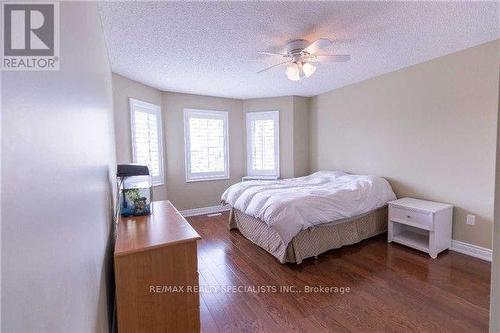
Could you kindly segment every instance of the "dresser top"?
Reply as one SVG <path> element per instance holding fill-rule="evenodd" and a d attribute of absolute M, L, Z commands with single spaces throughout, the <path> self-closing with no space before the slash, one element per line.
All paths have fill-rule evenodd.
<path fill-rule="evenodd" d="M 201 238 L 199 235 L 169 201 L 153 202 L 153 210 L 151 215 L 143 216 L 139 216 L 121 217 L 116 228 L 115 256 L 119 256 L 147 250 L 153 248 L 168 246 L 189 241 L 194 241 Z"/>
<path fill-rule="evenodd" d="M 432 212 L 434 213 L 443 210 L 453 208 L 453 206 L 449 204 L 423 200 L 405 197 L 400 199 L 388 202 L 388 204 L 404 208 L 409 208 L 428 212 Z"/>

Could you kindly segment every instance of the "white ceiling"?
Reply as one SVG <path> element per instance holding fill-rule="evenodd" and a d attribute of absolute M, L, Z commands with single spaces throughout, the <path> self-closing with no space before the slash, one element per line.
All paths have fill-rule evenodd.
<path fill-rule="evenodd" d="M 415 64 L 499 38 L 499 4 L 494 2 L 210 2 L 102 2 L 100 8 L 112 71 L 161 90 L 245 99 L 251 98 L 290 95 L 311 96 Z M 351 54 L 352 60 L 347 63 L 319 63 L 316 73 L 308 79 L 296 82 L 288 80 L 284 74 L 285 68 L 279 67 L 259 75 L 257 71 L 279 62 L 282 58 L 259 55 L 258 50 L 281 51 L 286 42 L 292 39 L 302 38 L 312 41 L 320 37 L 327 37 L 336 40 L 332 52 Z"/>

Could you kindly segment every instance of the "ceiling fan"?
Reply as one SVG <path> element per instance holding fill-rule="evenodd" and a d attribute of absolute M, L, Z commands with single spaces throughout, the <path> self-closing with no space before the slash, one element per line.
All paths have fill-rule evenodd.
<path fill-rule="evenodd" d="M 286 45 L 284 53 L 279 53 L 264 51 L 257 52 L 260 54 L 275 56 L 279 56 L 285 59 L 284 61 L 264 69 L 256 73 L 261 73 L 282 65 L 288 65 L 285 72 L 289 80 L 297 81 L 303 78 L 308 78 L 316 71 L 316 67 L 312 63 L 321 61 L 346 62 L 350 60 L 350 55 L 344 54 L 321 54 L 319 50 L 329 47 L 333 45 L 333 41 L 326 38 L 321 38 L 311 43 L 303 39 L 292 40 Z"/>

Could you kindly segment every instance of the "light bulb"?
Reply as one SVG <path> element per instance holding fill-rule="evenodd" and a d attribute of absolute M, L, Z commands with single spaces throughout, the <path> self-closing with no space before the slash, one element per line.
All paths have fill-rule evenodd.
<path fill-rule="evenodd" d="M 297 62 L 297 66 L 299 71 L 299 78 L 301 79 L 305 77 L 305 74 L 302 68 L 303 62 L 299 62 L 298 64 Z"/>
<path fill-rule="evenodd" d="M 309 63 L 305 62 L 302 65 L 302 70 L 307 78 L 310 77 L 315 71 L 316 69 L 317 68 Z"/>
<path fill-rule="evenodd" d="M 300 71 L 298 66 L 296 63 L 292 63 L 287 67 L 286 72 L 287 78 L 290 80 L 296 81 L 300 80 Z"/>

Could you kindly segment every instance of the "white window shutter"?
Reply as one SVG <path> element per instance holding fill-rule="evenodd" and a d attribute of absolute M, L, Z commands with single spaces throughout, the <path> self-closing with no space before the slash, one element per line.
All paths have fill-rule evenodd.
<path fill-rule="evenodd" d="M 154 185 L 159 185 L 164 183 L 163 161 L 161 121 L 161 110 L 159 106 L 134 99 L 129 100 L 131 115 L 132 142 L 133 162 L 141 164 L 148 165 L 150 169 Z"/>
<path fill-rule="evenodd" d="M 248 176 L 260 176 L 274 178 L 279 178 L 279 111 L 267 111 L 265 112 L 250 112 L 246 114 L 247 132 L 247 170 Z"/>
<path fill-rule="evenodd" d="M 198 181 L 220 179 L 225 179 L 229 178 L 228 132 L 228 116 L 227 112 L 221 111 L 216 111 L 189 109 L 184 109 L 185 145 L 186 175 L 186 181 Z"/>

